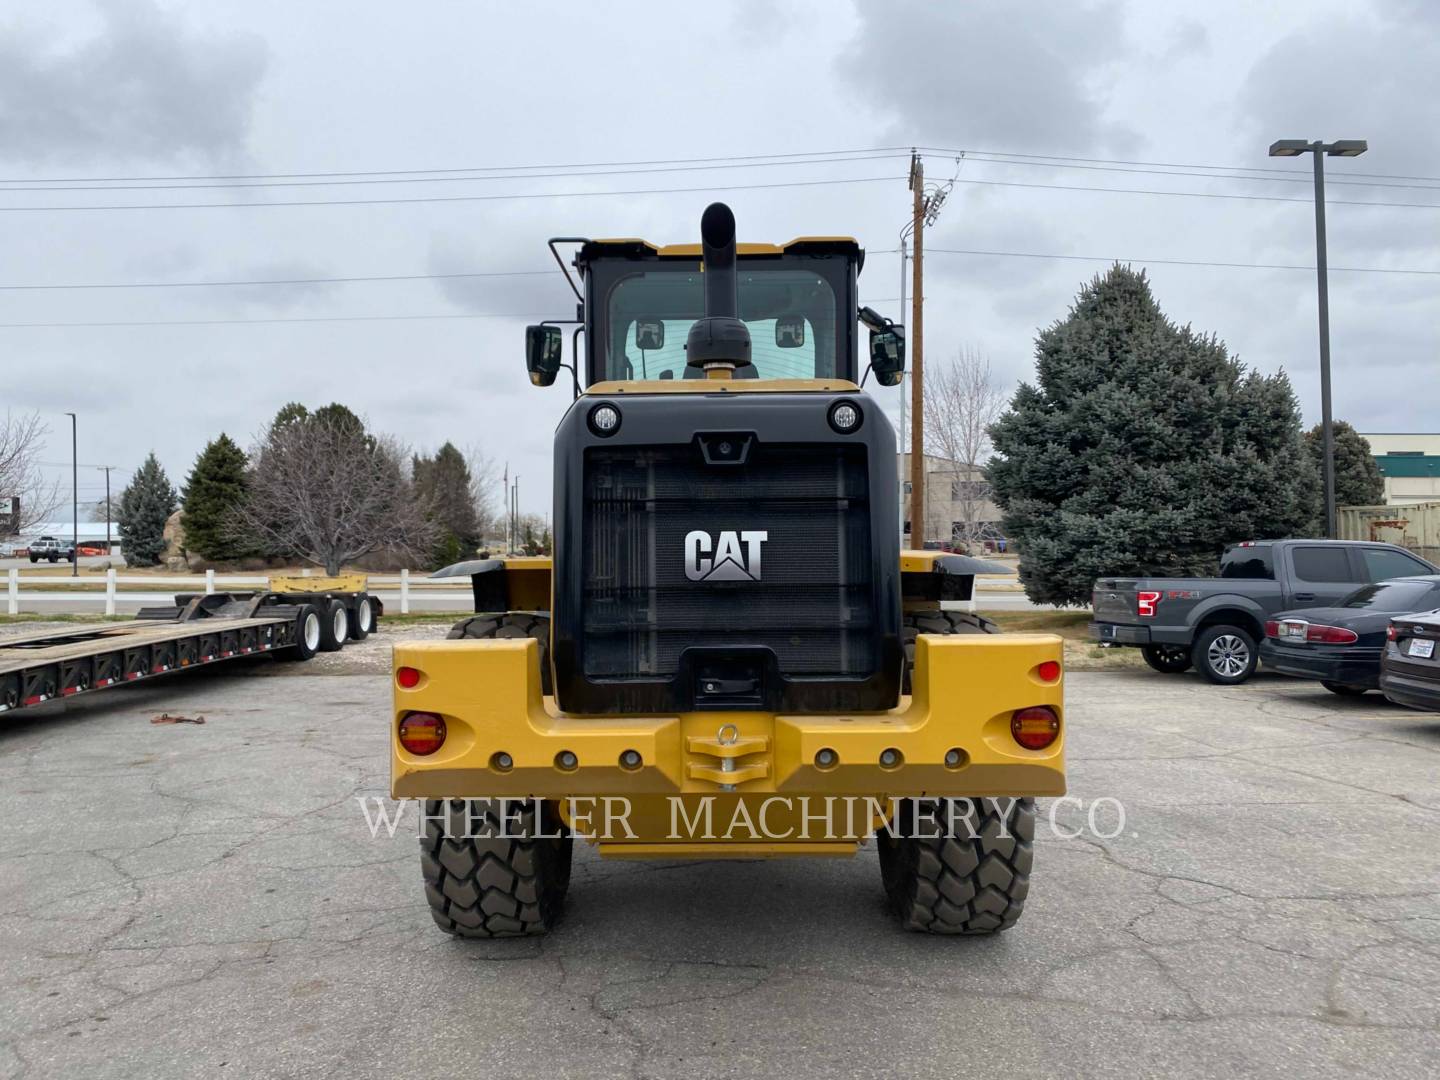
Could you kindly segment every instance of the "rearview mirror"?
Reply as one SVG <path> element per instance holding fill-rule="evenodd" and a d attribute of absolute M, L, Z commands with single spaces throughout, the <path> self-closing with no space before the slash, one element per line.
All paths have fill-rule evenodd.
<path fill-rule="evenodd" d="M 797 315 L 784 315 L 776 318 L 775 329 L 775 345 L 783 349 L 804 347 L 805 342 L 805 320 L 803 316 Z"/>
<path fill-rule="evenodd" d="M 563 359 L 563 336 L 560 327 L 549 325 L 532 325 L 526 327 L 526 367 L 533 385 L 543 387 L 552 385 L 555 380 Z"/>
<path fill-rule="evenodd" d="M 905 338 L 903 326 L 893 325 L 884 330 L 870 330 L 870 366 L 880 384 L 887 386 L 900 385 L 905 368 Z"/>
<path fill-rule="evenodd" d="M 646 351 L 663 349 L 665 340 L 665 330 L 663 321 L 657 320 L 638 320 L 635 326 L 635 344 L 637 349 Z"/>

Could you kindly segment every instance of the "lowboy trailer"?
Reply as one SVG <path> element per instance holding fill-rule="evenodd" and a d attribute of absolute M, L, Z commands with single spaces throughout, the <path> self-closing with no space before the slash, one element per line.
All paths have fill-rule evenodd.
<path fill-rule="evenodd" d="M 307 660 L 320 651 L 334 651 L 373 632 L 384 606 L 367 592 L 363 576 L 353 575 L 337 578 L 274 578 L 264 591 L 175 595 L 175 605 L 142 608 L 133 621 L 77 625 L 0 638 L 0 714 L 47 702 L 251 655 L 270 653 L 285 659 Z"/>

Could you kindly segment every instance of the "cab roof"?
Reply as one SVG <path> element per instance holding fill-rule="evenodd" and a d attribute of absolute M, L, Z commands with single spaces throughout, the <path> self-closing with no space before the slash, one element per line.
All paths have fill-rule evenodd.
<path fill-rule="evenodd" d="M 574 263 L 581 267 L 601 257 L 636 258 L 652 257 L 697 260 L 701 255 L 701 246 L 698 242 L 658 246 L 640 238 L 608 238 L 583 241 Z M 855 238 L 842 236 L 808 236 L 794 239 L 784 244 L 752 243 L 741 242 L 736 245 L 738 257 L 762 257 L 789 254 L 842 254 L 854 257 L 858 267 L 863 266 L 864 252 Z"/>

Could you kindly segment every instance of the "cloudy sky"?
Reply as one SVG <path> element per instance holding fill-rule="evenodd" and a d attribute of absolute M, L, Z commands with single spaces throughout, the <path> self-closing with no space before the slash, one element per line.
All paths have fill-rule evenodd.
<path fill-rule="evenodd" d="M 0 9 L 0 409 L 38 410 L 53 423 L 46 461 L 69 461 L 67 410 L 80 414 L 80 461 L 132 469 L 153 448 L 178 484 L 204 441 L 223 429 L 245 444 L 281 403 L 341 401 L 422 450 L 449 438 L 521 473 L 525 509 L 548 510 L 551 429 L 570 399 L 563 385 L 535 391 L 523 374 L 523 324 L 572 310 L 543 242 L 551 235 L 644 236 L 659 242 L 694 240 L 702 207 L 717 196 L 734 206 L 743 239 L 777 241 L 803 234 L 854 234 L 869 251 L 861 298 L 898 317 L 897 233 L 910 212 L 903 157 L 876 148 L 924 146 L 928 177 L 958 181 L 927 241 L 927 357 L 978 348 L 1008 385 L 1031 376 L 1033 337 L 1109 257 L 1144 264 L 1171 317 L 1217 334 L 1249 365 L 1290 371 L 1309 423 L 1319 418 L 1314 272 L 1168 263 L 1314 265 L 1308 160 L 1270 161 L 1264 151 L 1275 138 L 1368 138 L 1368 155 L 1328 163 L 1331 264 L 1331 290 L 1336 414 L 1369 431 L 1437 430 L 1440 419 L 1440 5 L 1426 0 L 943 2 L 754 0 L 696 8 L 670 3 L 455 2 L 50 0 Z M 407 280 L 197 287 L 190 283 L 403 277 Z M 211 178 L 281 174 L 290 186 L 235 187 Z M 83 469 L 82 498 L 101 490 L 101 474 Z M 704 170 L 672 163 L 694 158 L 732 158 Z M 741 168 L 734 158 L 798 155 Z M 55 286 L 142 284 L 168 287 L 63 289 Z"/>

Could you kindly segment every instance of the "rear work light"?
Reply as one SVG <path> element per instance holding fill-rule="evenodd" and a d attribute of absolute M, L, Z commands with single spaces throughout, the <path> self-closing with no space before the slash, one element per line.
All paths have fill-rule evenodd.
<path fill-rule="evenodd" d="M 1160 591 L 1137 591 L 1137 614 L 1142 617 L 1155 617 L 1157 613 L 1157 608 L 1161 595 Z"/>
<path fill-rule="evenodd" d="M 1349 644 L 1358 641 L 1358 634 L 1350 629 L 1319 624 L 1312 624 L 1308 627 L 1306 638 L 1308 642 L 1332 644 Z"/>
<path fill-rule="evenodd" d="M 433 753 L 440 749 L 446 739 L 446 729 L 443 719 L 438 715 L 422 712 L 411 712 L 405 714 L 401 719 L 398 731 L 398 737 L 401 744 L 407 751 L 418 756 L 425 756 Z"/>
<path fill-rule="evenodd" d="M 1060 729 L 1060 719 L 1053 709 L 1047 706 L 1035 706 L 1016 711 L 1012 716 L 1011 725 L 1012 735 L 1017 743 L 1023 747 L 1034 750 L 1042 750 L 1053 744 L 1058 737 Z"/>

